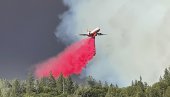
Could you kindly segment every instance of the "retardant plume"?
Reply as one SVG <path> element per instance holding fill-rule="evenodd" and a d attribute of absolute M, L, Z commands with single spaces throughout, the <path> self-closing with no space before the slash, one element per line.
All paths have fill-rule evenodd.
<path fill-rule="evenodd" d="M 95 39 L 93 38 L 85 38 L 87 39 L 83 39 L 69 46 L 62 52 L 58 55 L 48 60 L 37 65 L 35 72 L 35 75 L 39 78 L 49 76 L 49 73 L 52 72 L 52 74 L 55 76 L 53 77 L 58 77 L 61 73 L 66 77 L 73 74 L 80 74 L 82 70 L 86 65 L 93 57 L 95 54 Z"/>
<path fill-rule="evenodd" d="M 64 0 L 64 3 L 69 6 L 69 10 L 62 15 L 62 21 L 60 25 L 57 29 L 56 36 L 62 39 L 67 42 L 71 40 L 75 39 L 76 35 L 86 31 L 86 29 L 92 29 L 98 26 L 101 28 L 101 32 L 109 35 L 100 37 L 96 37 L 96 43 L 97 55 L 93 61 L 92 64 L 87 66 L 86 73 L 87 75 L 91 75 L 97 80 L 107 81 L 116 84 L 123 86 L 130 84 L 132 80 L 138 79 L 141 74 L 142 79 L 150 84 L 159 80 L 160 75 L 162 75 L 165 68 L 169 66 L 170 62 L 170 29 L 169 25 L 170 25 L 170 0 Z M 67 33 L 62 34 L 66 31 Z"/>

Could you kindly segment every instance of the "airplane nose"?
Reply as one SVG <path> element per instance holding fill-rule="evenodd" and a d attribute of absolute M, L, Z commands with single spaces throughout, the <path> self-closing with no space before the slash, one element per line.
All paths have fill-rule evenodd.
<path fill-rule="evenodd" d="M 98 33 L 100 30 L 101 29 L 98 29 Z"/>

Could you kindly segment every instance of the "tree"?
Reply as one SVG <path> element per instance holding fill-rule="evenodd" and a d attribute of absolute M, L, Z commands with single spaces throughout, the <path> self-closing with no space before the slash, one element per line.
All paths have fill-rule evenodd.
<path fill-rule="evenodd" d="M 155 93 L 152 91 L 153 89 L 156 90 L 159 94 L 160 96 L 161 94 L 161 97 L 164 95 L 165 91 L 168 86 L 166 82 L 165 81 L 161 81 L 156 83 L 155 83 L 152 85 L 150 93 Z"/>
<path fill-rule="evenodd" d="M 96 86 L 95 87 L 99 89 L 103 88 L 102 87 L 102 82 L 99 80 L 96 84 Z"/>
<path fill-rule="evenodd" d="M 109 88 L 108 82 L 106 81 L 105 80 L 104 87 Z"/>
<path fill-rule="evenodd" d="M 104 97 L 105 95 L 103 93 L 102 89 L 99 89 L 88 87 L 84 89 L 82 89 L 80 90 L 78 95 L 82 95 L 79 97 Z"/>
<path fill-rule="evenodd" d="M 26 93 L 26 80 L 22 81 L 18 81 L 20 82 L 20 90 L 22 94 Z"/>
<path fill-rule="evenodd" d="M 10 97 L 10 96 L 12 92 L 11 88 L 12 90 L 12 86 L 8 80 L 5 79 L 3 80 L 2 81 L 1 93 L 2 97 Z"/>
<path fill-rule="evenodd" d="M 160 76 L 159 80 L 160 82 L 163 81 L 163 78 Z"/>
<path fill-rule="evenodd" d="M 107 93 L 106 93 L 105 97 L 114 97 L 115 94 L 114 93 L 113 94 L 114 90 L 112 83 L 109 88 Z"/>
<path fill-rule="evenodd" d="M 92 76 L 88 76 L 87 81 L 88 86 L 93 87 L 96 85 L 96 81 L 95 80 Z"/>
<path fill-rule="evenodd" d="M 120 97 L 128 97 L 127 93 L 126 88 L 122 88 L 119 94 Z"/>
<path fill-rule="evenodd" d="M 137 91 L 137 86 L 129 86 L 126 88 L 126 92 L 129 97 L 136 95 Z"/>
<path fill-rule="evenodd" d="M 35 91 L 36 93 L 40 93 L 40 84 L 39 80 L 35 80 Z"/>
<path fill-rule="evenodd" d="M 167 84 L 170 85 L 170 68 L 168 69 L 166 68 L 164 72 L 164 79 Z"/>
<path fill-rule="evenodd" d="M 79 86 L 75 81 L 74 83 L 74 91 L 78 89 L 79 87 Z"/>
<path fill-rule="evenodd" d="M 28 74 L 28 76 L 26 82 L 26 92 L 29 96 L 30 95 L 33 93 L 34 89 L 34 78 L 32 73 Z"/>
<path fill-rule="evenodd" d="M 72 92 L 73 94 L 75 90 L 74 89 L 74 85 L 72 80 L 70 76 L 67 78 L 66 77 L 65 84 L 65 89 L 66 93 L 71 94 Z"/>
<path fill-rule="evenodd" d="M 134 83 L 132 79 L 131 86 L 134 86 Z"/>
<path fill-rule="evenodd" d="M 2 93 L 0 88 L 0 97 L 2 97 Z"/>
<path fill-rule="evenodd" d="M 65 83 L 65 78 L 64 78 L 62 73 L 61 73 L 57 80 L 56 84 L 58 92 L 61 94 L 62 92 L 64 95 L 65 89 L 64 91 Z"/>
<path fill-rule="evenodd" d="M 151 88 L 149 95 L 149 97 L 162 97 L 161 94 L 161 93 L 160 89 L 156 88 Z"/>
<path fill-rule="evenodd" d="M 141 87 L 138 86 L 136 94 L 136 97 L 145 97 L 146 95 L 144 91 Z"/>
<path fill-rule="evenodd" d="M 37 82 L 38 87 L 37 87 L 39 92 L 47 93 L 50 92 L 50 88 L 48 82 L 49 84 L 49 80 L 48 77 L 44 77 L 40 79 L 38 83 Z"/>
<path fill-rule="evenodd" d="M 11 94 L 12 91 L 11 88 L 3 88 L 2 90 L 1 88 L 2 97 L 12 97 Z"/>
<path fill-rule="evenodd" d="M 21 90 L 19 81 L 17 79 L 15 80 L 14 81 L 12 85 L 12 96 L 15 97 L 21 97 Z"/>
<path fill-rule="evenodd" d="M 168 86 L 165 93 L 165 97 L 170 97 L 170 86 Z"/>
<path fill-rule="evenodd" d="M 109 87 L 108 83 L 107 82 L 106 80 L 103 87 L 106 92 L 108 91 Z"/>
<path fill-rule="evenodd" d="M 50 72 L 49 79 L 48 86 L 52 89 L 56 88 L 56 81 L 53 75 L 52 76 L 52 72 Z"/>
<path fill-rule="evenodd" d="M 140 82 L 142 82 L 142 77 L 140 75 Z"/>

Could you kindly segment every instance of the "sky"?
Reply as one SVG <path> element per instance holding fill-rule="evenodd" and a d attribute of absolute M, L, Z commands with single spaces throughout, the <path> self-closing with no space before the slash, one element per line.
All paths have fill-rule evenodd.
<path fill-rule="evenodd" d="M 15 78 L 24 79 L 29 71 L 33 71 L 34 65 L 43 60 L 45 60 L 57 54 L 65 48 L 65 44 L 56 37 L 54 33 L 60 21 L 59 16 L 61 14 L 68 9 L 64 6 L 62 1 L 60 0 L 1 0 L 0 3 L 0 78 L 2 77 L 4 78 L 11 79 Z"/>
<path fill-rule="evenodd" d="M 77 35 L 81 33 L 86 33 L 87 29 L 89 30 L 93 29 L 97 26 L 101 28 L 101 33 L 105 33 L 109 35 L 98 37 L 96 39 L 96 55 L 92 61 L 88 64 L 87 68 L 83 71 L 82 75 L 89 76 L 87 75 L 92 75 L 95 79 L 120 84 L 118 85 L 125 86 L 130 84 L 132 80 L 139 79 L 139 76 L 142 76 L 143 80 L 151 84 L 159 80 L 160 75 L 162 75 L 165 68 L 169 66 L 170 50 L 170 27 L 169 29 L 170 21 L 170 1 L 166 0 L 106 0 L 108 1 L 100 0 L 83 0 L 79 1 L 71 0 L 1 0 L 0 3 L 0 77 L 4 77 L 10 79 L 17 77 L 23 79 L 28 72 L 32 70 L 37 63 L 47 59 L 56 55 L 64 49 L 68 44 L 83 38 Z"/>

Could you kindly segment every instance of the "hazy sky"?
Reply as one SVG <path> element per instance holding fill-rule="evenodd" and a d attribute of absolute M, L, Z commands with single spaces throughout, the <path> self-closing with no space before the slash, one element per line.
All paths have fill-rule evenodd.
<path fill-rule="evenodd" d="M 160 75 L 162 75 L 165 68 L 170 66 L 170 43 L 169 45 L 170 39 L 170 5 L 170 1 L 166 0 L 104 0 L 64 0 L 64 3 L 69 6 L 69 10 L 64 14 L 62 22 L 59 27 L 56 35 L 64 41 L 71 41 L 67 38 L 67 34 L 72 40 L 74 38 L 76 42 L 77 35 L 83 32 L 87 29 L 91 30 L 98 26 L 102 29 L 99 32 L 109 34 L 105 36 L 96 37 L 96 55 L 94 58 L 85 70 L 87 75 L 92 75 L 95 79 L 120 84 L 118 85 L 124 86 L 130 84 L 132 80 L 139 79 L 140 74 L 143 80 L 150 84 L 159 80 Z M 82 36 L 77 38 L 82 39 Z"/>
<path fill-rule="evenodd" d="M 11 78 L 24 78 L 28 71 L 30 71 L 36 63 L 53 56 L 55 55 L 65 47 L 63 43 L 58 39 L 55 37 L 54 32 L 56 30 L 56 26 L 58 25 L 60 21 L 58 17 L 60 13 L 61 14 L 66 10 L 68 10 L 63 5 L 61 0 L 1 0 L 0 3 L 0 77 Z"/>
<path fill-rule="evenodd" d="M 90 65 L 87 66 L 85 75 L 91 75 L 98 80 L 105 80 L 109 82 L 117 83 L 120 85 L 125 85 L 130 84 L 131 80 L 138 79 L 140 75 L 142 76 L 144 81 L 151 83 L 158 81 L 159 77 L 163 74 L 163 70 L 167 67 L 169 67 L 170 51 L 169 52 L 170 46 L 169 42 L 170 40 L 170 27 L 169 29 L 170 21 L 170 1 L 166 0 L 106 0 L 108 1 L 100 0 L 63 0 L 66 5 L 70 7 L 68 9 L 62 5 L 62 0 L 1 0 L 0 3 L 0 77 L 11 78 L 24 78 L 27 72 L 33 69 L 34 65 L 35 64 L 58 54 L 65 46 L 65 44 L 69 44 L 72 40 L 76 41 L 83 37 L 76 37 L 81 33 L 86 32 L 86 29 L 92 29 L 98 26 L 101 28 L 101 32 L 109 35 L 96 38 L 96 47 L 97 51 L 95 56 Z M 58 17 L 62 14 L 62 21 L 60 21 Z M 62 13 L 66 11 L 66 14 Z"/>

